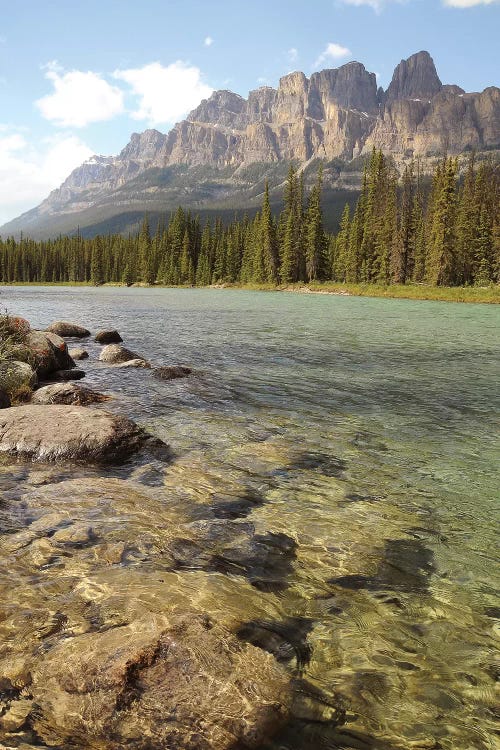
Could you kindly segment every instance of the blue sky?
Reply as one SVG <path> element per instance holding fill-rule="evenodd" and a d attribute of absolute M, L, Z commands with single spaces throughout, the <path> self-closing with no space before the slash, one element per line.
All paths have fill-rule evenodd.
<path fill-rule="evenodd" d="M 228 88 L 246 97 L 248 91 L 263 85 L 277 85 L 280 76 L 292 70 L 303 70 L 308 76 L 313 70 L 340 65 L 355 59 L 377 74 L 380 85 L 387 87 L 396 63 L 415 52 L 426 48 L 432 55 L 443 83 L 457 83 L 470 92 L 499 84 L 498 32 L 500 28 L 500 0 L 262 0 L 243 2 L 179 0 L 42 0 L 17 3 L 0 0 L 0 224 L 37 204 L 91 153 L 117 154 L 127 142 L 132 132 L 154 127 L 165 132 L 214 89 Z"/>

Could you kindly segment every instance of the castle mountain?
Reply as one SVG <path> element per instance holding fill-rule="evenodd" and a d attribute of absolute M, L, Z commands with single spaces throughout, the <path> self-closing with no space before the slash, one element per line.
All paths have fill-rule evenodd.
<path fill-rule="evenodd" d="M 325 163 L 325 186 L 331 190 L 357 190 L 361 158 L 375 147 L 392 156 L 396 166 L 418 156 L 424 167 L 441 155 L 500 148 L 500 89 L 492 86 L 479 93 L 467 93 L 457 85 L 442 85 L 429 52 L 421 51 L 398 63 L 387 91 L 377 87 L 376 76 L 358 62 L 316 72 L 308 78 L 301 72 L 293 72 L 281 78 L 277 89 L 265 86 L 250 92 L 247 99 L 227 90 L 216 91 L 166 134 L 151 129 L 131 136 L 130 141 L 117 157 L 95 156 L 73 171 L 62 185 L 36 208 L 0 228 L 0 235 L 23 232 L 35 237 L 73 231 L 78 227 L 96 231 L 106 227 L 121 230 L 145 211 L 164 212 L 181 205 L 196 209 L 249 207 L 262 192 L 265 178 L 272 187 L 280 185 L 291 161 L 305 172 L 319 160 Z"/>

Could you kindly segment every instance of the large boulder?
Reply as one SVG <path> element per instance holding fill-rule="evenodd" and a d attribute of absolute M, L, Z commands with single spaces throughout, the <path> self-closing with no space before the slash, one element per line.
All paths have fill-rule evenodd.
<path fill-rule="evenodd" d="M 0 362 L 0 389 L 6 392 L 11 399 L 23 391 L 30 391 L 37 383 L 37 376 L 31 366 L 25 362 L 21 361 L 15 361 L 4 360 Z"/>
<path fill-rule="evenodd" d="M 121 343 L 123 340 L 118 331 L 109 329 L 111 330 L 103 330 L 98 332 L 95 337 L 95 342 L 105 345 L 106 344 Z"/>
<path fill-rule="evenodd" d="M 127 458 L 149 439 L 147 434 L 133 422 L 123 417 L 78 406 L 53 405 L 49 406 L 35 405 L 28 405 L 0 410 L 0 453 L 27 460 L 46 461 L 68 460 L 89 462 L 106 463 L 118 462 Z"/>
<path fill-rule="evenodd" d="M 155 368 L 153 371 L 153 377 L 163 380 L 169 380 L 187 377 L 192 371 L 192 369 L 188 367 L 184 366 L 162 366 L 164 367 Z"/>
<path fill-rule="evenodd" d="M 23 337 L 30 331 L 30 324 L 26 319 L 16 316 L 2 315 L 0 318 L 0 339 L 3 340 L 8 337 L 12 336 L 19 337 Z"/>
<path fill-rule="evenodd" d="M 84 405 L 101 402 L 110 399 L 105 395 L 84 387 L 71 383 L 63 382 L 45 386 L 35 391 L 31 400 L 31 404 L 51 404 Z"/>
<path fill-rule="evenodd" d="M 74 362 L 70 356 L 65 341 L 57 335 L 49 332 L 35 331 L 31 331 L 26 338 L 25 344 L 28 348 L 30 353 L 30 357 L 34 364 L 34 367 L 40 378 L 45 378 L 55 371 L 62 369 L 69 369 L 75 366 Z"/>
<path fill-rule="evenodd" d="M 117 364 L 127 362 L 133 360 L 140 360 L 146 363 L 146 359 L 118 344 L 109 344 L 103 348 L 99 356 L 99 360 L 105 362 L 112 364 Z M 149 366 L 149 364 L 145 364 L 144 366 Z"/>
<path fill-rule="evenodd" d="M 58 336 L 65 337 L 84 338 L 90 336 L 90 331 L 80 326 L 73 323 L 62 321 L 56 321 L 47 327 L 46 331 L 51 332 L 58 335 Z"/>
<path fill-rule="evenodd" d="M 228 750 L 236 748 L 257 748 L 281 727 L 287 718 L 290 702 L 289 678 L 271 655 L 251 645 L 242 643 L 227 629 L 199 613 L 175 613 L 168 617 L 149 613 L 140 620 L 104 631 L 64 638 L 46 654 L 34 672 L 31 690 L 37 709 L 33 724 L 38 736 L 50 745 L 106 748 L 112 750 L 127 748 L 138 750 Z"/>

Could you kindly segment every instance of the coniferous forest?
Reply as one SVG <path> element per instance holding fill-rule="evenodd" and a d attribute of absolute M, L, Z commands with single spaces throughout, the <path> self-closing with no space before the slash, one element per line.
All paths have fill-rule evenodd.
<path fill-rule="evenodd" d="M 333 281 L 342 283 L 397 284 L 424 283 L 435 286 L 489 285 L 500 281 L 500 166 L 488 160 L 477 164 L 472 153 L 462 176 L 455 158 L 442 158 L 436 165 L 431 182 L 422 175 L 418 162 L 406 166 L 400 178 L 390 159 L 375 149 L 365 167 L 361 193 L 353 213 L 346 204 L 337 235 L 328 235 L 323 227 L 321 166 L 314 186 L 306 192 L 301 174 L 290 165 L 284 192 L 284 208 L 277 219 L 272 213 L 267 183 L 261 208 L 253 220 L 246 217 L 225 226 L 220 219 L 202 226 L 198 217 L 179 208 L 151 234 L 147 217 L 136 236 L 108 235 L 85 239 L 78 234 L 40 242 L 29 239 L 0 238 L 0 281 L 5 282 L 87 282 L 97 285 L 108 282 L 203 286 L 220 283 L 286 285 L 298 282 Z"/>

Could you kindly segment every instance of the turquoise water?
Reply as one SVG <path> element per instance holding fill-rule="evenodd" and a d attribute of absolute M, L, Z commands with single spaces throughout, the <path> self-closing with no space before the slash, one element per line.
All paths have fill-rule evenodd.
<path fill-rule="evenodd" d="M 498 506 L 498 377 L 500 312 L 496 306 L 226 290 L 20 287 L 1 289 L 1 306 L 43 328 L 55 319 L 70 320 L 91 328 L 117 327 L 128 347 L 158 364 L 188 364 L 195 372 L 189 379 L 167 382 L 155 380 L 147 370 L 110 370 L 96 361 L 99 347 L 89 341 L 85 383 L 115 396 L 105 407 L 129 415 L 172 446 L 174 461 L 160 481 L 167 502 L 181 501 L 200 518 L 225 519 L 252 524 L 259 534 L 287 535 L 295 549 L 285 551 L 286 565 L 258 572 L 251 565 L 205 572 L 208 592 L 204 604 L 215 616 L 229 610 L 257 643 L 263 636 L 256 621 L 278 624 L 294 646 L 299 640 L 308 657 L 291 659 L 287 666 L 346 708 L 345 728 L 338 730 L 325 723 L 300 722 L 276 741 L 275 748 L 351 747 L 479 749 L 495 747 L 494 652 L 498 621 L 495 512 Z M 200 565 L 185 566 L 177 575 L 183 592 L 200 588 Z"/>

